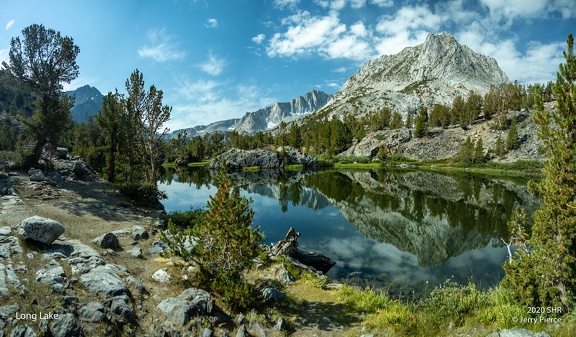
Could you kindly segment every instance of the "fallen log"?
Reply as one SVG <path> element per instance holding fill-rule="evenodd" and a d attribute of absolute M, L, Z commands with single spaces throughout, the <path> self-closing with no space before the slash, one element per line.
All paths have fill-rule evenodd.
<path fill-rule="evenodd" d="M 285 255 L 290 257 L 305 265 L 313 268 L 325 274 L 337 263 L 323 254 L 314 252 L 310 252 L 304 251 L 298 248 L 297 240 L 301 233 L 296 232 L 292 226 L 290 228 L 284 239 L 270 246 L 269 253 L 272 256 Z"/>

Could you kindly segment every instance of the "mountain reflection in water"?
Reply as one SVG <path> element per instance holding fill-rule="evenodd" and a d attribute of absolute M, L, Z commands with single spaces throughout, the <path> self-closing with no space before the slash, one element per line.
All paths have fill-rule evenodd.
<path fill-rule="evenodd" d="M 482 288 L 496 285 L 503 275 L 502 264 L 507 257 L 507 251 L 500 240 L 508 238 L 506 223 L 514 207 L 523 207 L 529 215 L 538 208 L 540 202 L 529 193 L 525 184 L 502 179 L 492 180 L 473 175 L 460 175 L 452 176 L 426 172 L 379 171 L 367 171 L 276 172 L 272 171 L 231 173 L 232 180 L 240 187 L 242 195 L 253 199 L 254 221 L 264 232 L 268 243 L 283 239 L 290 225 L 300 232 L 299 246 L 303 249 L 323 253 L 338 262 L 328 274 L 331 278 L 350 283 L 372 286 L 406 294 L 423 291 L 448 279 L 464 284 L 471 280 Z M 182 211 L 205 207 L 207 199 L 216 192 L 209 170 L 201 168 L 178 173 L 168 172 L 160 183 L 160 188 L 168 193 L 169 199 L 163 202 L 167 211 Z"/>

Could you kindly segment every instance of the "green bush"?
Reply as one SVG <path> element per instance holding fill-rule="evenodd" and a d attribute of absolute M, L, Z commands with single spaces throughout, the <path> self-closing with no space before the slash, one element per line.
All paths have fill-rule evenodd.
<path fill-rule="evenodd" d="M 137 202 L 141 204 L 145 204 L 154 203 L 160 200 L 166 199 L 167 197 L 166 192 L 160 191 L 156 185 L 146 184 L 119 183 L 115 185 L 122 194 Z"/>
<path fill-rule="evenodd" d="M 437 287 L 431 292 L 429 296 L 422 300 L 418 305 L 421 309 L 427 312 L 433 313 L 432 320 L 437 322 L 442 321 L 453 320 L 456 324 L 461 325 L 466 317 L 473 315 L 475 310 L 483 306 L 486 300 L 485 294 L 477 290 L 475 284 L 471 282 L 465 286 L 457 284 L 449 279 L 443 284 Z"/>
<path fill-rule="evenodd" d="M 177 227 L 183 228 L 194 227 L 194 225 L 199 223 L 203 221 L 204 217 L 204 211 L 200 209 L 192 209 L 188 211 L 175 211 L 168 213 L 166 219 L 171 222 Z"/>

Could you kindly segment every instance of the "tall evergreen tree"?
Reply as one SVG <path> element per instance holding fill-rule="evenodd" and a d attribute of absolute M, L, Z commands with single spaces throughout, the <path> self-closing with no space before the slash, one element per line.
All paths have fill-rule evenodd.
<path fill-rule="evenodd" d="M 506 146 L 507 150 L 510 150 L 517 149 L 519 144 L 518 137 L 517 121 L 516 117 L 513 117 L 512 120 L 510 128 L 508 131 L 506 142 Z"/>
<path fill-rule="evenodd" d="M 564 53 L 565 63 L 561 64 L 553 90 L 558 103 L 557 110 L 543 111 L 542 99 L 539 90 L 535 91 L 535 105 L 537 109 L 535 120 L 540 126 L 539 138 L 545 143 L 546 159 L 543 171 L 544 177 L 539 183 L 530 183 L 530 189 L 543 199 L 543 205 L 533 216 L 534 223 L 530 232 L 526 225 L 521 212 L 516 212 L 510 224 L 513 243 L 520 247 L 516 252 L 517 258 L 504 265 L 506 272 L 503 286 L 512 290 L 519 300 L 529 306 L 548 307 L 562 307 L 566 310 L 573 310 L 576 302 L 576 139 L 576 61 L 573 48 L 575 42 L 571 33 L 567 41 L 567 49 Z"/>
<path fill-rule="evenodd" d="M 422 105 L 419 109 L 419 113 L 416 119 L 415 124 L 415 129 L 414 133 L 416 137 L 420 138 L 424 137 L 427 133 L 428 118 L 427 109 L 426 107 Z"/>
<path fill-rule="evenodd" d="M 63 83 L 69 83 L 77 77 L 79 73 L 76 57 L 80 51 L 79 47 L 75 45 L 71 37 L 62 37 L 60 33 L 52 29 L 47 29 L 42 25 L 34 24 L 22 30 L 23 40 L 18 37 L 12 38 L 9 56 L 9 63 L 3 62 L 2 66 L 9 75 L 20 80 L 32 90 L 38 97 L 37 110 L 32 117 L 24 121 L 27 127 L 29 137 L 33 139 L 33 152 L 29 160 L 32 165 L 36 164 L 40 158 L 44 144 L 49 143 L 55 147 L 65 128 L 70 125 L 70 109 L 73 104 L 67 96 L 63 96 Z"/>
<path fill-rule="evenodd" d="M 121 96 L 116 89 L 114 95 L 111 91 L 105 96 L 103 98 L 102 107 L 97 116 L 96 115 L 96 120 L 100 128 L 104 133 L 107 139 L 108 146 L 107 165 L 106 171 L 107 175 L 107 180 L 114 183 L 116 175 L 116 155 L 118 151 L 119 139 L 121 132 L 124 109 L 123 101 Z"/>

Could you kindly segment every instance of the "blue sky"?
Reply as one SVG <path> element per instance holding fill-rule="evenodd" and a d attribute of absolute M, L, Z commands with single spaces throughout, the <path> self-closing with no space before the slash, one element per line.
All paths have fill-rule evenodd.
<path fill-rule="evenodd" d="M 80 77 L 65 88 L 72 89 L 87 84 L 97 87 L 104 94 L 117 88 L 124 92 L 124 82 L 137 67 L 143 73 L 147 86 L 154 85 L 165 92 L 164 103 L 173 106 L 172 119 L 167 126 L 176 129 L 237 117 L 279 101 L 286 101 L 314 89 L 334 94 L 363 63 L 380 55 L 398 53 L 404 48 L 422 43 L 429 32 L 454 34 L 458 41 L 483 54 L 494 57 L 510 79 L 525 83 L 543 82 L 555 79 L 568 33 L 576 33 L 576 4 L 574 0 L 464 0 L 442 1 L 354 0 L 231 0 L 99 1 L 55 0 L 51 1 L 5 0 L 0 5 L 0 61 L 7 61 L 11 37 L 20 36 L 23 28 L 37 22 L 72 37 L 81 50 L 77 60 L 80 67 Z"/>

